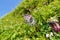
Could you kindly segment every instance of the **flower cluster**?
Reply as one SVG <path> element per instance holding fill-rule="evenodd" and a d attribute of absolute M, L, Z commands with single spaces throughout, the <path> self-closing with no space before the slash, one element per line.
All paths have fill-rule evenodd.
<path fill-rule="evenodd" d="M 29 23 L 30 25 L 34 25 L 35 23 L 35 21 L 33 17 L 31 16 L 33 15 L 25 15 L 24 17 L 25 21 Z"/>
<path fill-rule="evenodd" d="M 46 34 L 46 38 L 54 36 L 53 33 L 53 32 L 48 33 L 50 34 Z"/>

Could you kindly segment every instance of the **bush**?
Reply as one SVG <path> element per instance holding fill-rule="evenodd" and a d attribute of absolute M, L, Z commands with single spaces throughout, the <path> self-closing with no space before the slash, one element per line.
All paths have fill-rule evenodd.
<path fill-rule="evenodd" d="M 53 37 L 47 38 L 45 36 L 46 34 L 51 32 L 52 29 L 50 28 L 48 22 L 47 24 L 47 20 L 51 17 L 60 17 L 60 10 L 59 12 L 60 8 L 60 1 L 58 0 L 24 0 L 20 5 L 15 8 L 17 9 L 15 9 L 7 15 L 1 19 L 0 20 L 0 40 L 49 40 L 47 39 L 54 40 L 59 40 L 60 38 L 60 34 L 59 36 L 60 33 L 58 33 L 54 32 L 55 35 Z M 36 24 L 36 25 L 31 26 L 27 23 L 25 23 L 24 18 L 24 16 L 23 16 L 25 12 L 25 10 L 29 10 L 31 15 L 34 17 Z"/>

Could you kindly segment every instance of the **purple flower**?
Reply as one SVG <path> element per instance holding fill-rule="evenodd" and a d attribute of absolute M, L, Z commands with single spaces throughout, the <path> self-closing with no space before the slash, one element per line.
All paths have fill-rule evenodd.
<path fill-rule="evenodd" d="M 34 25 L 35 23 L 35 21 L 33 17 L 31 17 L 33 16 L 29 14 L 24 16 L 25 21 L 29 23 L 30 25 Z"/>
<path fill-rule="evenodd" d="M 49 23 L 52 29 L 57 32 L 60 32 L 60 26 L 57 19 L 53 17 L 49 20 Z"/>

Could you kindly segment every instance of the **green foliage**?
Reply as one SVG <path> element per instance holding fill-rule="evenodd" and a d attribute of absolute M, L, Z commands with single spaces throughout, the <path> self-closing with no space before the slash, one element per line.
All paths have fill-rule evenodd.
<path fill-rule="evenodd" d="M 51 29 L 50 27 L 49 29 L 49 23 L 48 25 L 47 20 L 51 17 L 55 16 L 56 17 L 60 17 L 60 0 L 24 0 L 20 5 L 16 7 L 16 9 L 11 12 L 0 20 L 0 40 L 49 40 L 44 36 L 48 33 L 50 33 Z M 31 15 L 35 18 L 36 24 L 36 25 L 31 26 L 27 23 L 24 22 L 24 17 L 23 16 L 25 12 L 25 10 L 28 10 L 29 8 Z M 54 32 L 55 35 L 49 39 L 52 40 L 60 40 L 60 34 L 59 36 L 60 33 L 58 33 Z M 31 9 L 30 10 L 30 8 L 31 8 Z"/>

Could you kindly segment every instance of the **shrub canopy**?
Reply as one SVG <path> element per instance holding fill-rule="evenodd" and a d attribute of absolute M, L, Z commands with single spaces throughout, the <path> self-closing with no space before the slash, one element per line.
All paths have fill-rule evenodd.
<path fill-rule="evenodd" d="M 60 17 L 60 0 L 23 0 L 22 4 L 21 2 L 20 5 L 17 6 L 16 9 L 15 9 L 11 12 L 7 14 L 9 15 L 7 15 L 1 19 L 0 20 L 0 40 L 45 40 L 49 39 L 45 37 L 46 34 L 51 32 L 51 27 L 50 29 L 48 22 L 47 24 L 47 20 L 51 17 Z M 36 25 L 31 26 L 27 23 L 24 22 L 24 16 L 23 16 L 26 12 L 26 10 L 29 10 L 31 15 L 33 16 L 36 22 Z M 58 33 L 54 32 L 55 35 L 54 36 L 49 38 L 51 40 L 60 40 L 60 33 Z"/>

